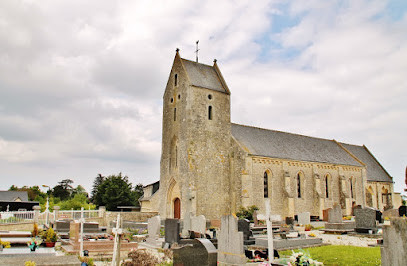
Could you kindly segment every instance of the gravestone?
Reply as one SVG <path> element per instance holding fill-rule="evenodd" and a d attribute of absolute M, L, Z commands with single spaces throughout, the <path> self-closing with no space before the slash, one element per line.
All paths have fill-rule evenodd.
<path fill-rule="evenodd" d="M 89 233 L 95 233 L 99 232 L 99 224 L 96 222 L 84 222 L 84 226 L 83 228 L 84 232 Z"/>
<path fill-rule="evenodd" d="M 161 226 L 161 221 L 160 216 L 155 216 L 148 219 L 148 224 L 147 228 L 148 232 L 148 236 L 147 241 L 150 240 L 156 240 L 159 238 Z"/>
<path fill-rule="evenodd" d="M 75 221 L 70 223 L 70 229 L 69 233 L 70 239 L 72 242 L 79 242 L 80 224 L 79 222 L 75 222 Z"/>
<path fill-rule="evenodd" d="M 388 217 L 388 218 L 392 217 L 394 218 L 399 217 L 399 210 L 397 209 L 390 209 L 383 212 L 383 217 Z"/>
<path fill-rule="evenodd" d="M 281 215 L 270 215 L 270 219 L 273 223 L 277 222 L 278 223 L 282 222 L 282 218 Z"/>
<path fill-rule="evenodd" d="M 303 212 L 298 214 L 298 223 L 302 225 L 306 225 L 310 224 L 311 220 L 310 222 L 310 212 Z"/>
<path fill-rule="evenodd" d="M 239 219 L 238 222 L 238 231 L 243 233 L 244 240 L 248 240 L 251 235 L 250 232 L 250 221 L 246 219 Z"/>
<path fill-rule="evenodd" d="M 259 224 L 257 215 L 258 215 L 256 210 L 254 210 L 252 215 L 253 219 L 254 226 L 258 226 Z"/>
<path fill-rule="evenodd" d="M 63 232 L 69 232 L 70 230 L 70 225 L 71 221 L 65 220 L 56 220 L 54 226 L 54 230 L 60 233 Z"/>
<path fill-rule="evenodd" d="M 407 206 L 400 206 L 399 209 L 399 215 L 400 217 L 407 216 Z"/>
<path fill-rule="evenodd" d="M 324 209 L 323 212 L 323 221 L 324 221 L 328 222 L 329 216 L 329 210 L 333 209 L 331 208 L 327 208 L 329 209 Z"/>
<path fill-rule="evenodd" d="M 221 221 L 221 228 L 218 240 L 218 260 L 220 265 L 228 265 L 232 264 L 238 265 L 242 265 L 246 263 L 246 259 L 244 251 L 243 242 L 243 232 L 238 232 L 238 221 L 236 217 L 232 215 L 228 215 L 226 216 L 222 216 Z"/>
<path fill-rule="evenodd" d="M 355 220 L 356 224 L 355 231 L 361 233 L 369 233 L 370 229 L 372 232 L 376 232 L 377 229 L 376 224 L 376 210 L 372 208 L 368 207 L 364 208 L 358 209 L 353 210 L 355 211 Z"/>
<path fill-rule="evenodd" d="M 328 223 L 342 223 L 343 219 L 342 218 L 342 210 L 340 206 L 341 205 L 335 204 L 333 207 L 333 208 L 328 209 Z"/>
<path fill-rule="evenodd" d="M 383 226 L 383 244 L 381 248 L 381 262 L 383 266 L 406 265 L 407 251 L 407 218 L 391 218 L 391 224 Z"/>
<path fill-rule="evenodd" d="M 383 216 L 381 211 L 377 210 L 376 211 L 376 221 L 380 222 L 378 223 L 383 223 Z"/>
<path fill-rule="evenodd" d="M 165 222 L 165 243 L 173 244 L 174 243 L 178 243 L 178 242 L 180 239 L 180 224 L 178 219 L 166 219 Z"/>
<path fill-rule="evenodd" d="M 202 234 L 205 234 L 206 230 L 206 219 L 204 215 L 200 215 L 198 216 L 192 216 L 191 219 L 191 230 L 195 232 L 198 232 Z"/>
<path fill-rule="evenodd" d="M 190 240 L 180 240 L 180 247 L 175 247 L 172 249 L 173 253 L 173 264 L 176 265 L 192 266 L 199 265 L 206 265 L 213 266 L 217 265 L 217 251 L 215 247 L 209 240 L 205 239 L 192 239 Z"/>

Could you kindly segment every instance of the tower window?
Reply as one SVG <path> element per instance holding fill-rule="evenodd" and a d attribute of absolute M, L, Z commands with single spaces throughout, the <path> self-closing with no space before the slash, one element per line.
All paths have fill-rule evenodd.
<path fill-rule="evenodd" d="M 172 98 L 171 97 L 170 102 L 173 103 L 174 99 Z"/>
<path fill-rule="evenodd" d="M 178 99 L 182 98 L 181 97 L 179 93 L 178 95 Z"/>
<path fill-rule="evenodd" d="M 298 173 L 297 178 L 297 194 L 298 198 L 301 198 L 301 178 L 300 173 Z"/>
<path fill-rule="evenodd" d="M 178 158 L 178 154 L 177 145 L 175 148 L 175 167 L 179 166 L 177 164 Z"/>
<path fill-rule="evenodd" d="M 174 121 L 176 121 L 176 108 L 174 108 Z"/>
<path fill-rule="evenodd" d="M 268 198 L 268 177 L 267 170 L 264 174 L 264 198 Z"/>
<path fill-rule="evenodd" d="M 211 120 L 212 120 L 212 106 L 209 106 L 208 109 L 208 119 Z"/>
<path fill-rule="evenodd" d="M 210 100 L 212 99 L 212 95 L 210 93 L 208 96 L 209 101 Z"/>
<path fill-rule="evenodd" d="M 174 83 L 176 87 L 177 85 L 177 80 L 178 76 L 176 73 L 174 77 Z"/>

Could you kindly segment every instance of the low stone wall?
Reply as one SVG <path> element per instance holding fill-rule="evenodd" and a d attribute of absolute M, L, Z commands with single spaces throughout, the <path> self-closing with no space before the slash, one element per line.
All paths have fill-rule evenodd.
<path fill-rule="evenodd" d="M 0 224 L 0 231 L 32 231 L 33 229 L 33 222 L 28 222 L 24 223 L 16 223 L 4 224 Z"/>
<path fill-rule="evenodd" d="M 383 245 L 381 248 L 381 261 L 383 266 L 406 265 L 407 251 L 407 218 L 391 218 L 391 224 L 383 226 Z"/>
<path fill-rule="evenodd" d="M 117 220 L 116 219 L 118 214 L 120 213 L 122 219 L 128 221 L 143 222 L 147 222 L 148 219 L 154 216 L 158 215 L 158 212 L 106 212 L 105 214 L 104 225 L 102 226 L 109 226 L 111 221 Z"/>

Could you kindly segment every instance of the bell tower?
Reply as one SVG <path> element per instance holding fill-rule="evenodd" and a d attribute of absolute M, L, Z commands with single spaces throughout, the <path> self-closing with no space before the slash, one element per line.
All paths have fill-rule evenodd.
<path fill-rule="evenodd" d="M 195 215 L 204 215 L 209 219 L 219 218 L 230 211 L 229 189 L 230 185 L 230 141 L 231 137 L 230 128 L 230 92 L 226 84 L 215 60 L 213 66 L 203 64 L 181 58 L 177 49 L 173 64 L 164 94 L 163 101 L 163 114 L 162 149 L 160 171 L 160 187 L 161 195 L 160 216 L 170 218 L 183 218 L 186 213 L 191 213 Z"/>

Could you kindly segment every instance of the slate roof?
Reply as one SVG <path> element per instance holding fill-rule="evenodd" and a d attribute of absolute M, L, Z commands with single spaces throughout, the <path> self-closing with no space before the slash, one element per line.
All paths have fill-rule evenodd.
<path fill-rule="evenodd" d="M 335 141 L 283 132 L 252 127 L 235 124 L 231 124 L 231 131 L 233 136 L 249 154 L 253 155 L 276 158 L 287 159 L 302 161 L 329 163 L 335 164 L 355 166 L 363 166 L 358 162 L 352 156 L 339 146 Z"/>
<path fill-rule="evenodd" d="M 205 88 L 221 92 L 226 93 L 227 91 L 222 85 L 221 81 L 214 67 L 184 59 L 181 59 L 183 64 L 185 68 L 190 81 L 192 85 L 199 87 Z"/>
<path fill-rule="evenodd" d="M 387 172 L 376 159 L 370 151 L 364 146 L 353 145 L 349 144 L 341 143 L 344 147 L 366 165 L 367 171 L 367 177 L 368 181 L 389 182 L 393 182 L 391 176 Z"/>
<path fill-rule="evenodd" d="M 28 195 L 26 191 L 0 191 L 0 201 L 14 201 L 18 198 L 19 198 L 24 202 L 29 201 L 28 199 Z"/>

